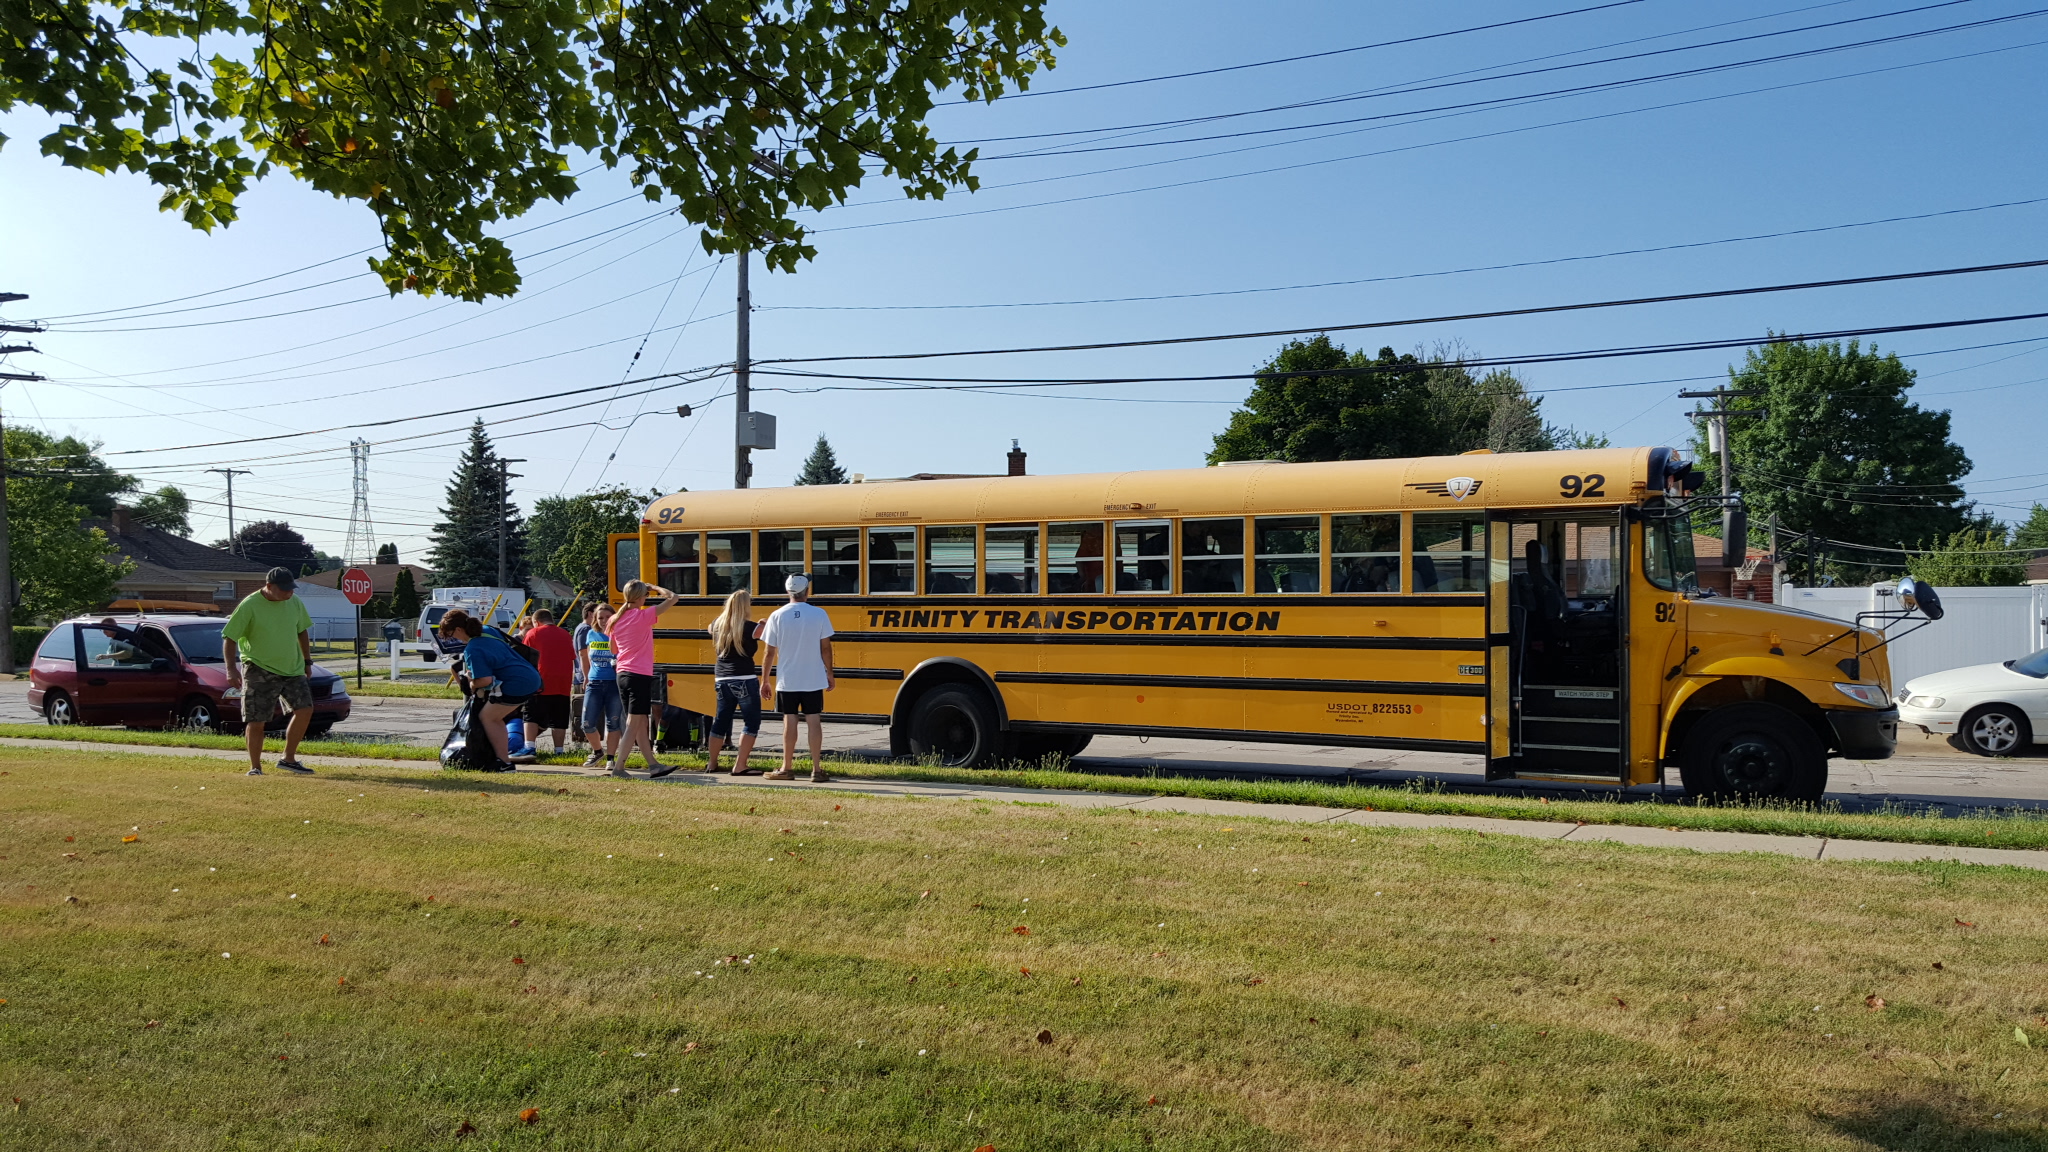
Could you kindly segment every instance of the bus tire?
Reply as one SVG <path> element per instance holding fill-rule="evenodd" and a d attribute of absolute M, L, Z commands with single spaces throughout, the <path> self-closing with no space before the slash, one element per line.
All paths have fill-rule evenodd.
<path fill-rule="evenodd" d="M 974 687 L 956 682 L 937 685 L 920 697 L 911 710 L 908 735 L 909 749 L 913 756 L 935 758 L 941 765 L 951 767 L 978 767 L 1000 758 L 1005 741 L 993 706 L 984 693 Z"/>
<path fill-rule="evenodd" d="M 1685 737 L 1681 754 L 1681 778 L 1688 796 L 1697 800 L 1718 801 L 1768 798 L 1808 802 L 1820 801 L 1826 788 L 1826 750 L 1811 728 L 1790 712 L 1771 704 L 1744 702 L 1716 709 L 1695 722 Z"/>

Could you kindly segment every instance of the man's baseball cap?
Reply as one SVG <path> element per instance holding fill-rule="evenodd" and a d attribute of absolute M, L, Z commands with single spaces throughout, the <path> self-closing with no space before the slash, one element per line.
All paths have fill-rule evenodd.
<path fill-rule="evenodd" d="M 266 583 L 274 587 L 286 590 L 293 590 L 296 585 L 295 575 L 288 569 L 282 566 L 271 568 L 266 577 Z"/>
<path fill-rule="evenodd" d="M 785 579 L 785 590 L 790 593 L 802 593 L 808 591 L 812 583 L 808 576 L 798 573 L 792 573 Z"/>

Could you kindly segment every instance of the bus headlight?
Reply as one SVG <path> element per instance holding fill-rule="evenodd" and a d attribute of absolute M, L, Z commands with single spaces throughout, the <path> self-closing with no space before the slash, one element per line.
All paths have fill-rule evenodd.
<path fill-rule="evenodd" d="M 1861 704 L 1872 707 L 1882 707 L 1888 703 L 1881 689 L 1872 685 L 1837 683 L 1833 685 L 1838 691 Z"/>

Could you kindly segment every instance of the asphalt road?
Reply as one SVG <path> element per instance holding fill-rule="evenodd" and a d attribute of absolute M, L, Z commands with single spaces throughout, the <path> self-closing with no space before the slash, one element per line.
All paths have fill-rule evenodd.
<path fill-rule="evenodd" d="M 1097 737 L 1074 765 L 1081 770 L 1125 775 L 1170 774 L 1227 778 L 1275 778 L 1365 782 L 1398 786 L 1413 782 L 1463 791 L 1567 795 L 1597 792 L 1643 797 L 1678 791 L 1675 771 L 1669 785 L 1627 789 L 1538 781 L 1485 782 L 1481 758 L 1459 754 L 1108 736 Z M 2037 747 L 2030 755 L 2006 759 L 1976 758 L 1916 732 L 1903 736 L 1899 754 L 1882 761 L 1831 760 L 1829 798 L 1857 810 L 1893 802 L 1936 805 L 1952 811 L 1981 806 L 2048 808 L 2048 747 Z M 362 740 L 438 744 L 449 728 L 455 702 L 402 698 L 356 697 L 351 717 L 335 729 L 338 736 Z M 834 754 L 883 759 L 888 756 L 886 730 L 870 726 L 826 725 L 826 747 Z M 25 701 L 26 682 L 0 683 L 0 722 L 39 722 Z M 781 724 L 772 718 L 765 723 L 759 750 L 780 750 Z"/>

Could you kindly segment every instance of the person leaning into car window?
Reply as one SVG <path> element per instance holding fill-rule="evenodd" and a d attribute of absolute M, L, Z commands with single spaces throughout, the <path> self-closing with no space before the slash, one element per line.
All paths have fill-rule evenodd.
<path fill-rule="evenodd" d="M 483 726 L 491 742 L 496 761 L 495 770 L 511 771 L 506 721 L 542 687 L 540 674 L 493 630 L 486 630 L 481 622 L 457 608 L 446 615 L 440 625 L 441 634 L 452 639 L 460 636 L 466 640 L 462 655 L 471 694 L 486 701 L 482 708 Z"/>
<path fill-rule="evenodd" d="M 96 657 L 94 661 L 125 666 L 150 663 L 151 658 L 136 645 L 138 634 L 133 630 L 120 626 L 111 618 L 105 618 L 99 624 L 97 629 L 110 639 L 104 656 Z"/>

